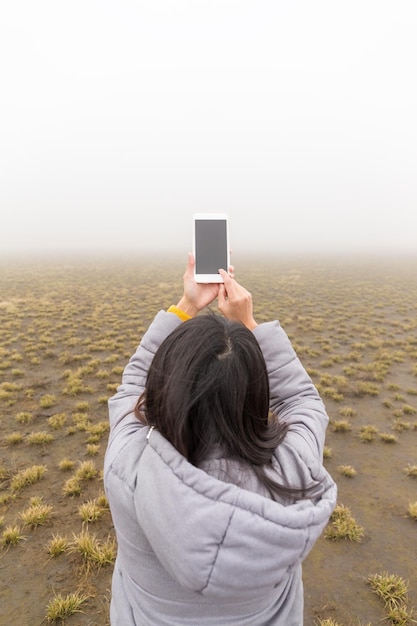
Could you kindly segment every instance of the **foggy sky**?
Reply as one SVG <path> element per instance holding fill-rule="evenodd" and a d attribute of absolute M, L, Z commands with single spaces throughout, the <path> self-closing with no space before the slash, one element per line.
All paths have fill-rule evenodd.
<path fill-rule="evenodd" d="M 314 252 L 355 251 L 416 252 L 417 163 L 416 3 L 409 1 L 366 0 L 343 2 L 316 0 L 100 0 L 48 1 L 16 0 L 1 7 L 0 24 L 1 91 L 0 96 L 0 252 L 51 251 L 188 251 L 191 247 L 191 216 L 196 211 L 225 211 L 230 215 L 231 248 L 237 252 Z"/>

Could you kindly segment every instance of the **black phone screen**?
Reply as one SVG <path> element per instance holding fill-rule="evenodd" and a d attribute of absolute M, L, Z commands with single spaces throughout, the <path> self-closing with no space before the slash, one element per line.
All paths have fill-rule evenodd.
<path fill-rule="evenodd" d="M 227 221 L 224 219 L 195 219 L 195 250 L 196 274 L 217 274 L 220 268 L 228 270 L 227 263 L 228 265 Z"/>

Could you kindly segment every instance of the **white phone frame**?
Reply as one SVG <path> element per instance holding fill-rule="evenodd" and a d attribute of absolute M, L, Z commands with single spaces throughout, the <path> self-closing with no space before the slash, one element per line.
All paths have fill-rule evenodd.
<path fill-rule="evenodd" d="M 221 220 L 226 222 L 226 241 L 227 267 L 223 268 L 227 271 L 229 270 L 230 260 L 229 233 L 229 223 L 228 214 L 223 212 L 198 212 L 193 214 L 193 251 L 194 259 L 196 259 L 195 225 L 196 220 Z M 194 275 L 195 281 L 198 283 L 222 283 L 223 279 L 219 273 L 211 274 L 197 274 L 196 267 L 195 264 Z"/>

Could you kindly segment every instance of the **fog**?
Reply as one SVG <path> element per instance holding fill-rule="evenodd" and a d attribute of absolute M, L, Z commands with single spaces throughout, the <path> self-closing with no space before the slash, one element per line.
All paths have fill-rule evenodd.
<path fill-rule="evenodd" d="M 364 0 L 347 2 L 299 0 L 284 2 L 264 0 L 76 0 L 71 2 L 15 0 L 2 6 L 0 25 L 1 83 L 0 212 L 0 253 L 24 255 L 31 252 L 186 253 L 191 247 L 191 217 L 195 211 L 226 211 L 230 216 L 231 249 L 237 253 L 412 253 L 416 251 L 417 82 L 414 75 L 417 50 L 415 2 Z"/>

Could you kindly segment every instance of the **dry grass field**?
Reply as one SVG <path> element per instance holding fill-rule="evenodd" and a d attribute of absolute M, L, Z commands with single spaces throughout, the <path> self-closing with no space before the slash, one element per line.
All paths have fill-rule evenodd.
<path fill-rule="evenodd" d="M 123 368 L 156 311 L 178 301 L 182 288 L 183 259 L 175 258 L 149 264 L 139 259 L 122 262 L 94 260 L 24 261 L 0 260 L 0 607 L 1 625 L 37 626 L 50 623 L 87 626 L 107 625 L 111 576 L 116 547 L 111 518 L 103 491 L 102 468 L 108 433 L 106 402 L 120 381 Z M 304 564 L 306 626 L 365 626 L 381 624 L 411 625 L 417 613 L 417 258 L 397 260 L 305 259 L 235 260 L 237 278 L 253 293 L 257 321 L 279 318 L 325 401 L 330 417 L 324 461 L 339 486 L 338 507 L 326 530 Z"/>

